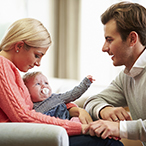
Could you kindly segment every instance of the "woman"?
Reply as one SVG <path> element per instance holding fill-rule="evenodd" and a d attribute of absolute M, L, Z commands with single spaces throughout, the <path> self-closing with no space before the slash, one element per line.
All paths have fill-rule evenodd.
<path fill-rule="evenodd" d="M 50 35 L 47 30 L 39 20 L 29 18 L 25 18 L 17 21 L 12 24 L 9 28 L 5 36 L 2 40 L 0 47 L 1 52 L 0 53 L 0 90 L 1 88 L 0 97 L 0 122 L 19 122 L 40 123 L 51 124 L 61 126 L 65 128 L 67 132 L 70 137 L 70 145 L 75 146 L 85 146 L 84 142 L 85 143 L 91 146 L 95 146 L 100 144 L 100 146 L 105 145 L 103 146 L 114 145 L 123 145 L 117 141 L 111 140 L 109 139 L 103 140 L 100 138 L 80 135 L 83 134 L 84 129 L 88 127 L 88 124 L 91 120 L 89 116 L 85 110 L 78 108 L 72 104 L 69 106 L 70 110 L 73 108 L 76 110 L 78 110 L 80 115 L 86 115 L 84 119 L 81 124 L 76 122 L 74 122 L 67 120 L 63 120 L 58 118 L 52 117 L 38 113 L 32 110 L 33 106 L 28 90 L 24 84 L 22 79 L 18 71 L 19 70 L 23 72 L 27 72 L 27 71 L 35 66 L 40 66 L 40 62 L 42 58 L 45 54 L 51 44 L 51 39 Z M 83 121 L 87 122 L 84 123 Z M 79 136 L 72 136 L 77 135 Z"/>

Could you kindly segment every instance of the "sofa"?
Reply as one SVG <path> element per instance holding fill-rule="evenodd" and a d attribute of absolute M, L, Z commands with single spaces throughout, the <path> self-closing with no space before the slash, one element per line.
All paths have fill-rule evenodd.
<path fill-rule="evenodd" d="M 69 143 L 68 136 L 65 129 L 63 127 L 52 125 L 45 124 L 29 123 L 0 123 L 0 146 L 69 146 Z M 75 80 L 68 79 L 48 78 L 49 79 L 49 83 L 52 88 L 53 93 L 59 93 L 67 91 L 71 89 L 76 85 L 79 84 L 79 81 Z M 83 105 L 87 98 L 101 91 L 104 87 L 100 87 L 94 84 L 92 84 L 90 88 L 78 99 L 73 102 L 79 106 L 79 107 L 83 107 Z M 123 142 L 125 146 L 142 146 L 142 145 L 140 141 L 136 141 L 124 139 L 120 140 Z"/>
<path fill-rule="evenodd" d="M 29 123 L 0 123 L 0 146 L 69 146 L 68 141 L 68 136 L 65 129 L 63 127 L 52 125 L 43 124 Z"/>

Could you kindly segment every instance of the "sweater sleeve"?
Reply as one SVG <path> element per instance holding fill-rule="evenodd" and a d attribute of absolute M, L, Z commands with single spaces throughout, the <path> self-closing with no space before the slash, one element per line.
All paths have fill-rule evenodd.
<path fill-rule="evenodd" d="M 123 70 L 120 74 L 120 75 L 117 76 L 115 80 L 113 80 L 111 84 L 105 89 L 99 93 L 91 97 L 85 102 L 84 107 L 87 111 L 92 116 L 94 120 L 99 119 L 99 112 L 103 107 L 108 106 L 116 106 L 114 107 L 123 106 L 123 107 L 128 105 L 127 104 L 126 101 L 124 97 L 124 93 L 122 89 L 123 87 L 122 82 Z"/>
<path fill-rule="evenodd" d="M 1 99 L 0 106 L 1 110 L 0 111 L 0 121 L 3 122 L 7 121 L 16 122 L 23 122 L 38 123 L 42 123 L 56 125 L 64 127 L 69 135 L 77 135 L 81 134 L 81 128 L 82 128 L 80 123 L 73 122 L 68 120 L 63 120 L 58 118 L 52 117 L 38 113 L 33 110 L 32 111 L 33 105 L 33 104 L 30 98 L 29 92 L 28 91 L 24 84 L 22 79 L 18 71 L 14 65 L 8 60 L 3 57 L 0 57 L 0 90 L 1 88 L 0 97 L 0 101 Z"/>
<path fill-rule="evenodd" d="M 75 104 L 73 103 L 69 103 L 65 105 L 67 106 L 67 109 L 69 109 L 73 107 L 79 107 Z"/>
<path fill-rule="evenodd" d="M 80 84 L 76 86 L 71 90 L 68 91 L 64 93 L 59 94 L 59 98 L 63 101 L 65 102 L 63 103 L 68 103 L 73 101 L 79 98 L 80 96 L 81 98 L 81 96 L 90 86 L 91 85 L 91 81 L 86 77 L 85 77 Z"/>

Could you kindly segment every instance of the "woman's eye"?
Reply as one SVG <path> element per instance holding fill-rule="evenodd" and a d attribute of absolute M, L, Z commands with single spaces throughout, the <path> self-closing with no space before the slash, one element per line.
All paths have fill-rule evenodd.
<path fill-rule="evenodd" d="M 40 55 L 35 55 L 35 58 L 40 58 Z"/>

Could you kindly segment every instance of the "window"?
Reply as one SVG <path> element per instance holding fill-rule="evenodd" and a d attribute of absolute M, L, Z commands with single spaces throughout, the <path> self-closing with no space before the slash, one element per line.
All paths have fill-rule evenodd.
<path fill-rule="evenodd" d="M 48 25 L 49 27 L 49 11 L 48 13 L 49 7 L 49 2 L 51 1 L 45 0 L 5 0 L 1 0 L 0 3 L 0 41 L 4 35 L 5 32 L 10 25 L 15 21 L 19 19 L 28 17 L 35 18 L 41 21 L 49 31 Z M 49 70 L 49 63 L 47 66 L 46 63 L 48 60 L 48 54 L 47 54 L 43 57 L 42 62 L 40 67 L 36 67 L 31 71 L 36 70 L 43 70 L 44 72 L 44 74 L 48 74 Z"/>

